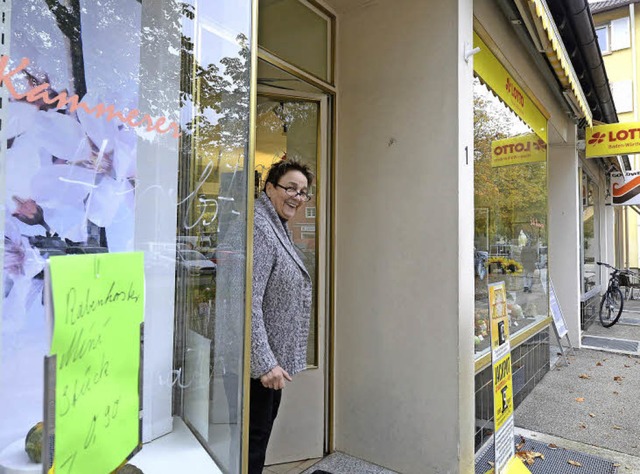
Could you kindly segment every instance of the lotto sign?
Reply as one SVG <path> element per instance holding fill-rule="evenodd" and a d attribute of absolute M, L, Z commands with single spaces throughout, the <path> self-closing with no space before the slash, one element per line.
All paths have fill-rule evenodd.
<path fill-rule="evenodd" d="M 488 284 L 489 308 L 491 334 L 494 412 L 495 433 L 494 437 L 495 459 L 496 472 L 500 474 L 510 472 L 513 459 L 515 455 L 514 440 L 512 371 L 509 336 L 509 319 L 507 309 L 505 282 Z"/>
<path fill-rule="evenodd" d="M 548 115 L 543 114 L 537 106 L 492 52 L 483 40 L 474 32 L 473 46 L 481 49 L 474 57 L 474 70 L 481 80 L 512 110 L 531 128 L 536 135 L 546 142 L 547 138 L 547 121 Z"/>
<path fill-rule="evenodd" d="M 586 157 L 591 158 L 640 153 L 640 122 L 628 122 L 626 123 L 620 123 L 603 125 L 587 128 L 586 133 Z"/>
<path fill-rule="evenodd" d="M 492 155 L 491 160 L 491 166 L 496 167 L 546 161 L 547 153 L 547 147 L 544 141 L 533 134 L 526 134 L 507 139 L 493 141 L 491 144 Z"/>
<path fill-rule="evenodd" d="M 493 365 L 494 408 L 494 412 L 495 428 L 497 432 L 500 429 L 513 413 L 512 369 L 511 368 L 511 358 L 510 353 Z"/>

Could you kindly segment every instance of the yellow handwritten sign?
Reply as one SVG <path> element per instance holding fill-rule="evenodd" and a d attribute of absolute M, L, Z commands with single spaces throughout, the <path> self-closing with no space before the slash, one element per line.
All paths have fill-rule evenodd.
<path fill-rule="evenodd" d="M 591 158 L 640 153 L 640 122 L 628 122 L 624 123 L 609 124 L 586 128 L 586 157 Z"/>
<path fill-rule="evenodd" d="M 492 155 L 491 166 L 496 167 L 529 163 L 536 162 L 545 162 L 547 157 L 547 147 L 544 141 L 534 134 L 526 134 L 506 139 L 493 141 L 491 144 Z"/>
<path fill-rule="evenodd" d="M 474 31 L 474 47 L 480 47 L 480 52 L 474 55 L 474 70 L 483 82 L 510 108 L 546 143 L 547 139 L 547 118 L 540 110 L 502 64 L 491 52 L 482 39 Z"/>
<path fill-rule="evenodd" d="M 114 253 L 87 255 L 50 257 L 50 269 L 54 319 L 51 354 L 56 356 L 54 469 L 56 474 L 69 473 L 112 472 L 140 445 L 139 418 L 140 328 L 144 311 L 144 274 L 142 253 Z"/>

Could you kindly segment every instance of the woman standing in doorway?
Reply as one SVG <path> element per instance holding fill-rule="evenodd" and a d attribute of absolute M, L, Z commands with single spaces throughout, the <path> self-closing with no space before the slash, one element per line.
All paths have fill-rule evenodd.
<path fill-rule="evenodd" d="M 269 169 L 264 188 L 255 205 L 254 235 L 251 364 L 249 435 L 249 474 L 261 474 L 264 466 L 267 447 L 273 424 L 277 414 L 282 394 L 282 390 L 295 374 L 305 369 L 312 293 L 310 277 L 292 241 L 287 223 L 309 199 L 308 190 L 313 178 L 309 167 L 296 161 L 287 160 L 276 163 Z"/>

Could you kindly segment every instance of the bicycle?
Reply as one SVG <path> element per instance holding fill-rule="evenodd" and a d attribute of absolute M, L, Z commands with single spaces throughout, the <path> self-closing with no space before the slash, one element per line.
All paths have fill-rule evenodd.
<path fill-rule="evenodd" d="M 602 326 L 608 328 L 617 323 L 623 310 L 624 297 L 620 287 L 620 282 L 621 276 L 635 275 L 635 273 L 622 269 L 618 269 L 604 262 L 595 262 L 599 265 L 604 266 L 612 270 L 607 289 L 602 297 L 600 305 L 599 316 Z"/>

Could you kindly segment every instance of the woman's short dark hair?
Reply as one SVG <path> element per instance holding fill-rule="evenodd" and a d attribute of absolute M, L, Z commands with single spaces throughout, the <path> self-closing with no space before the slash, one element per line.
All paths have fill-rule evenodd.
<path fill-rule="evenodd" d="M 309 166 L 297 160 L 288 159 L 274 163 L 269 169 L 265 182 L 263 190 L 266 191 L 266 186 L 268 182 L 275 186 L 286 173 L 293 170 L 301 172 L 304 175 L 308 182 L 308 186 L 311 186 L 314 176 Z"/>

